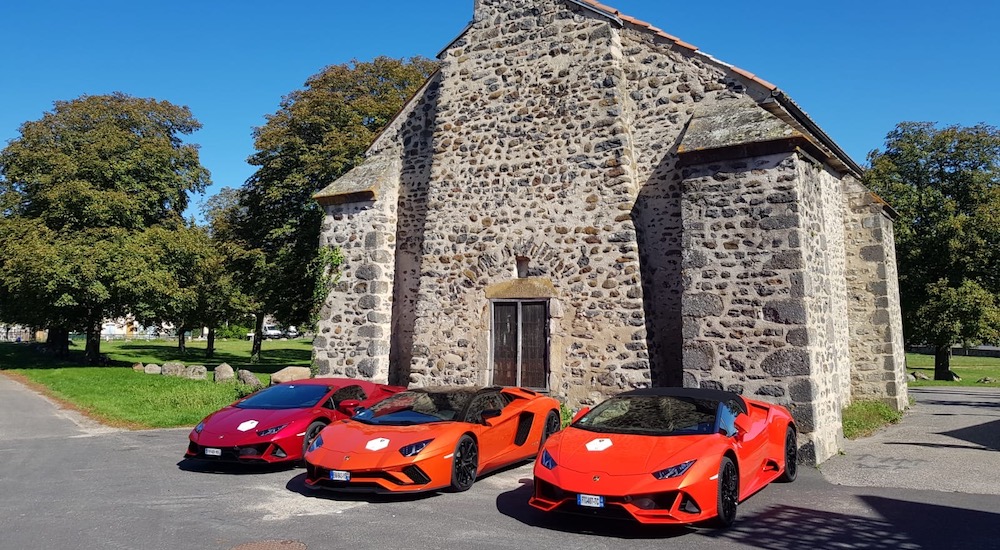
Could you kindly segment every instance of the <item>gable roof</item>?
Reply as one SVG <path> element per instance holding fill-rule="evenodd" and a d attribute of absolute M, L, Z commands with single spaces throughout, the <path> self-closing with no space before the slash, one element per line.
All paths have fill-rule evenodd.
<path fill-rule="evenodd" d="M 698 47 L 669 34 L 649 23 L 622 13 L 615 8 L 592 0 L 563 0 L 604 17 L 620 27 L 629 27 L 642 32 L 646 32 L 671 43 L 673 47 L 687 55 L 697 57 L 726 70 L 769 93 L 769 97 L 758 104 L 780 119 L 800 130 L 803 135 L 812 137 L 817 148 L 834 168 L 851 174 L 860 179 L 863 169 L 842 149 L 788 96 L 774 84 L 750 72 L 720 60 L 702 51 Z M 438 54 L 439 58 L 468 32 L 474 23 L 472 22 Z"/>

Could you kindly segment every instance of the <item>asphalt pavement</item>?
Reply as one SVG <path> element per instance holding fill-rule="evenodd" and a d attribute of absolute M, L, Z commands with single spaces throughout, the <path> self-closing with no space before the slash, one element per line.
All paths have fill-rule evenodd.
<path fill-rule="evenodd" d="M 466 494 L 435 493 L 412 497 L 347 496 L 305 489 L 302 468 L 214 468 L 182 459 L 188 429 L 127 431 L 105 428 L 60 407 L 0 374 L 0 549 L 284 550 L 434 548 L 446 549 L 575 548 L 591 550 L 617 548 L 764 549 L 900 549 L 997 548 L 1000 540 L 1000 500 L 997 489 L 1000 390 L 938 388 L 911 390 L 918 402 L 902 421 L 865 440 L 845 442 L 845 452 L 817 468 L 801 468 L 797 482 L 772 484 L 740 505 L 737 523 L 727 531 L 696 527 L 645 528 L 635 524 L 551 517 L 526 505 L 531 491 L 531 465 L 518 466 L 480 479 Z"/>

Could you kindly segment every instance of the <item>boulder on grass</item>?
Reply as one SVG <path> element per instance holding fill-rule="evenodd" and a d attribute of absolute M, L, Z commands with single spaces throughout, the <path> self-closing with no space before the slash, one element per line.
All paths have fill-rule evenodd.
<path fill-rule="evenodd" d="M 174 361 L 170 361 L 163 364 L 162 369 L 162 374 L 166 376 L 178 376 L 176 377 L 184 376 L 185 371 L 185 367 L 183 363 Z"/>
<path fill-rule="evenodd" d="M 159 365 L 155 364 L 147 364 L 144 368 L 145 374 L 153 374 L 158 375 L 162 373 L 162 369 Z"/>
<path fill-rule="evenodd" d="M 288 382 L 295 380 L 307 379 L 311 377 L 311 371 L 309 367 L 299 367 L 289 366 L 271 375 L 270 384 L 273 385 Z"/>
<path fill-rule="evenodd" d="M 231 382 L 235 380 L 235 374 L 233 368 L 226 363 L 224 363 L 217 366 L 214 370 L 214 380 L 216 383 Z"/>
<path fill-rule="evenodd" d="M 207 370 L 205 366 L 199 365 L 191 365 L 186 368 L 184 374 L 185 378 L 196 380 L 205 380 L 207 376 Z"/>
<path fill-rule="evenodd" d="M 144 372 L 145 368 L 143 364 L 138 362 L 137 362 L 132 365 L 132 370 L 138 372 Z"/>
<path fill-rule="evenodd" d="M 236 377 L 239 382 L 254 389 L 263 387 L 262 382 L 252 372 L 242 369 L 236 371 Z"/>

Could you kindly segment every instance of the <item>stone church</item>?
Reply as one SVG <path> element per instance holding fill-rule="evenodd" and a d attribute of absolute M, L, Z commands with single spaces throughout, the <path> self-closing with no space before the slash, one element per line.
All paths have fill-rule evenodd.
<path fill-rule="evenodd" d="M 854 399 L 879 399 L 901 410 L 908 403 L 893 235 L 893 209 L 860 183 L 862 169 L 779 88 L 755 75 L 718 60 L 654 26 L 589 0 L 476 0 L 471 24 L 440 53 L 441 67 L 370 147 L 362 164 L 314 196 L 326 210 L 321 245 L 341 248 L 346 258 L 341 277 L 325 303 L 314 350 L 320 372 L 404 384 L 519 385 L 549 392 L 574 407 L 591 404 L 623 390 L 652 385 L 725 389 L 788 406 L 797 420 L 801 456 L 818 463 L 839 451 L 842 409 Z"/>

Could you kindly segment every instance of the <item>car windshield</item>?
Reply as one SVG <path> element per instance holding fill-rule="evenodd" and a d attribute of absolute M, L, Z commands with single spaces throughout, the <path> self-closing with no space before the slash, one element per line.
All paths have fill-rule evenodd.
<path fill-rule="evenodd" d="M 356 414 L 353 419 L 364 423 L 386 425 L 409 425 L 456 420 L 474 395 L 476 391 L 453 390 L 451 391 L 407 391 L 396 394 Z"/>
<path fill-rule="evenodd" d="M 675 396 L 639 395 L 615 397 L 601 403 L 573 424 L 573 427 L 595 432 L 650 435 L 675 435 L 708 434 L 714 433 L 718 406 L 718 401 Z"/>
<path fill-rule="evenodd" d="M 306 385 L 280 384 L 262 390 L 237 403 L 235 407 L 246 409 L 265 409 L 272 410 L 306 408 L 316 406 L 329 390 L 327 386 L 317 385 Z"/>

